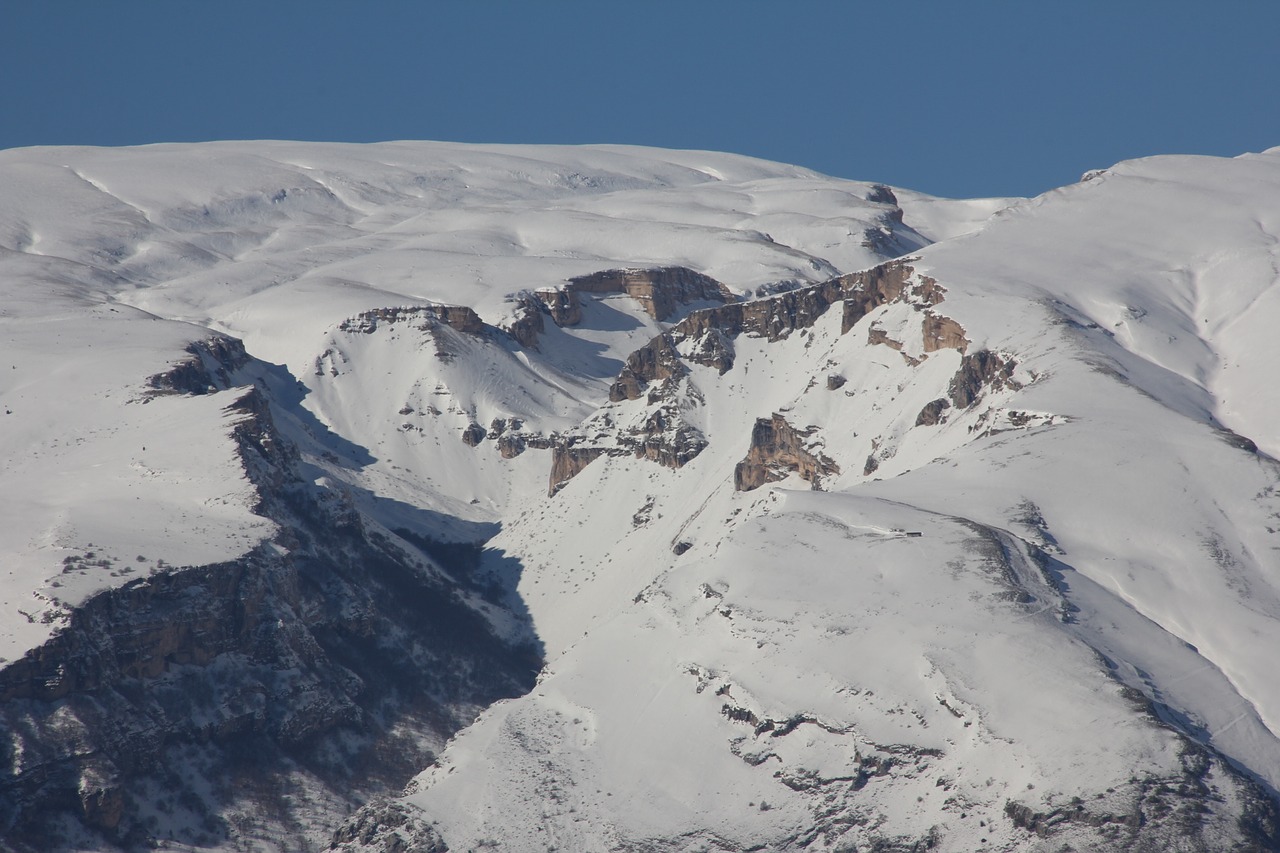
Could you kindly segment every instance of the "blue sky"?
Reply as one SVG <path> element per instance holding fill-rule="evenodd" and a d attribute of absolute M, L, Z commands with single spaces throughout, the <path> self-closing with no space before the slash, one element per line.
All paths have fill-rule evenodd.
<path fill-rule="evenodd" d="M 41 144 L 119 144 L 257 138 L 363 141 L 413 139 L 498 142 L 625 143 L 731 151 L 804 165 L 833 175 L 880 181 L 951 196 L 1036 194 L 1121 159 L 1160 153 L 1234 154 L 1280 145 L 1279 3 L 1226 0 L 1213 4 L 1185 2 L 855 2 L 722 0 L 553 2 L 242 2 L 43 2 L 11 0 L 0 9 L 0 148 Z"/>

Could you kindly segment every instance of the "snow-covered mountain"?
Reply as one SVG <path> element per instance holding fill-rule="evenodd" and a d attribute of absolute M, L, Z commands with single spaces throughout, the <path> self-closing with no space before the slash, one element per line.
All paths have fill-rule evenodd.
<path fill-rule="evenodd" d="M 636 148 L 255 143 L 0 151 L 0 483 L 0 756 L 0 834 L 16 849 L 648 850 L 1280 849 L 1280 466 L 1280 394 L 1269 372 L 1280 363 L 1280 150 L 1237 158 L 1165 157 L 1127 162 L 1035 199 L 946 200 L 731 155 Z"/>

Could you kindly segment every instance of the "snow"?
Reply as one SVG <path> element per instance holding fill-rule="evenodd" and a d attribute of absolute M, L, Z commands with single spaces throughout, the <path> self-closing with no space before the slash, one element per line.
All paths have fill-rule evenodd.
<path fill-rule="evenodd" d="M 262 362 L 282 366 L 307 385 L 300 442 L 325 429 L 364 450 L 355 469 L 312 459 L 318 469 L 381 494 L 402 523 L 402 502 L 477 523 L 494 523 L 516 494 L 535 494 L 546 480 L 541 460 L 456 452 L 466 419 L 520 416 L 545 431 L 569 427 L 586 415 L 625 357 L 659 330 L 629 299 L 587 300 L 583 327 L 561 330 L 548 321 L 543 351 L 515 355 L 453 334 L 460 358 L 443 365 L 419 333 L 356 342 L 336 329 L 344 321 L 370 309 L 431 304 L 469 304 L 492 324 L 511 316 L 510 296 L 604 268 L 686 263 L 742 291 L 779 280 L 818 281 L 844 269 L 819 254 L 830 243 L 821 230 L 877 227 L 892 206 L 865 201 L 870 185 L 830 179 L 804 169 L 731 155 L 624 147 L 471 146 L 439 143 L 357 145 L 257 142 L 110 149 L 38 148 L 0 151 L 0 262 L 5 290 L 0 315 L 9 370 L 0 383 L 5 409 L 2 544 L 6 568 L 0 657 L 13 659 L 48 636 L 59 608 L 155 569 L 232 559 L 272 534 L 272 526 L 250 512 L 255 500 L 229 437 L 234 390 L 203 399 L 145 400 L 146 379 L 185 357 L 184 346 L 215 331 L 235 335 Z M 761 236 L 797 194 L 815 199 L 802 216 L 814 229 L 787 246 Z M 91 552 L 114 568 L 63 573 L 63 559 Z M 839 249 L 838 263 L 865 267 L 881 258 L 859 244 Z M 350 363 L 335 375 L 316 376 L 316 366 L 333 349 Z M 399 408 L 432 403 L 446 416 L 401 418 Z M 475 536 L 465 523 L 446 535 Z"/>
<path fill-rule="evenodd" d="M 1026 839 L 1003 813 L 1008 801 L 1046 810 L 1080 796 L 1122 813 L 1131 778 L 1177 778 L 1186 734 L 1275 790 L 1280 784 L 1280 691 L 1272 660 L 1280 639 L 1280 392 L 1270 373 L 1280 362 L 1280 150 L 1232 159 L 1177 156 L 1130 161 L 1035 199 L 942 200 L 895 188 L 903 224 L 873 186 L 734 155 L 612 146 L 347 145 L 259 142 L 0 152 L 0 425 L 0 655 L 12 660 L 50 636 L 66 607 L 160 568 L 230 560 L 273 536 L 235 450 L 233 403 L 256 381 L 272 393 L 279 427 L 300 447 L 307 472 L 389 530 L 414 528 L 454 542 L 488 539 L 487 566 L 510 572 L 548 662 L 535 691 L 486 710 L 407 793 L 458 850 L 498 840 L 509 849 L 611 850 L 628 843 L 796 845 L 819 828 L 833 839 L 917 839 L 940 827 L 948 850 L 1009 849 Z M 917 282 L 936 279 L 944 300 L 929 307 L 907 297 L 878 307 L 842 335 L 839 307 L 776 341 L 740 335 L 727 373 L 692 363 L 668 403 L 709 445 L 679 470 L 629 456 L 601 457 L 548 498 L 549 452 L 535 448 L 505 460 L 491 438 L 467 447 L 462 430 L 517 418 L 530 436 L 577 432 L 605 447 L 655 410 L 647 397 L 608 404 L 608 387 L 629 354 L 666 328 L 624 295 L 583 296 L 583 323 L 559 329 L 546 315 L 537 348 L 523 348 L 498 328 L 514 318 L 515 296 L 602 269 L 680 264 L 715 277 L 737 293 L 815 283 L 907 253 Z M 795 475 L 747 493 L 732 490 L 755 420 L 778 413 L 840 467 L 815 490 Z M 154 396 L 145 384 L 213 331 L 240 337 L 255 360 L 228 389 L 201 396 Z M 1015 364 L 1010 381 L 927 426 L 916 420 L 925 405 L 948 396 L 963 357 L 985 349 Z M 967 349 L 928 349 L 921 324 L 925 308 L 963 326 Z M 481 334 L 460 333 L 415 308 L 466 304 L 488 324 Z M 405 310 L 365 331 L 343 321 L 388 307 Z"/>

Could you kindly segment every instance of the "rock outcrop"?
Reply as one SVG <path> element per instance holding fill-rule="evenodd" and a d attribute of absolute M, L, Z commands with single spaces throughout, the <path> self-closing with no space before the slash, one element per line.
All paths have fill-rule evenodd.
<path fill-rule="evenodd" d="M 545 330 L 543 306 L 541 299 L 535 294 L 524 292 L 510 298 L 515 304 L 514 315 L 500 327 L 505 331 L 525 349 L 539 350 L 539 337 Z"/>
<path fill-rule="evenodd" d="M 969 344 L 964 329 L 953 319 L 927 310 L 923 322 L 923 348 L 926 354 L 947 348 L 957 350 L 962 353 L 966 351 Z"/>
<path fill-rule="evenodd" d="M 562 327 L 579 325 L 582 321 L 581 301 L 577 290 L 570 287 L 562 289 L 550 288 L 537 290 L 535 294 L 552 318 L 556 325 Z"/>
<path fill-rule="evenodd" d="M 738 302 L 696 311 L 630 357 L 610 392 L 610 400 L 638 399 L 649 383 L 667 380 L 681 372 L 677 347 L 685 347 L 684 360 L 713 367 L 723 374 L 733 367 L 733 338 L 742 334 L 776 341 L 798 330 L 810 328 L 833 304 L 842 303 L 841 334 L 846 333 L 872 310 L 893 301 L 907 301 L 923 310 L 943 301 L 944 290 L 928 276 L 918 276 L 905 260 L 885 263 L 869 270 L 849 274 L 820 284 L 749 302 Z M 949 344 L 963 340 L 963 330 L 947 317 L 946 335 L 934 337 Z M 939 323 L 938 315 L 925 313 L 925 326 Z M 959 340 L 952 329 L 960 329 Z"/>
<path fill-rule="evenodd" d="M 752 431 L 747 455 L 736 467 L 734 473 L 735 490 L 751 491 L 767 483 L 784 479 L 790 473 L 796 473 L 811 484 L 814 489 L 819 489 L 823 478 L 841 473 L 835 462 L 817 450 L 813 443 L 808 441 L 817 431 L 814 426 L 800 431 L 791 426 L 781 414 L 775 413 L 769 418 L 757 419 Z"/>
<path fill-rule="evenodd" d="M 561 286 L 541 288 L 512 295 L 509 299 L 516 304 L 512 317 L 501 324 L 501 328 L 525 348 L 538 350 L 538 338 L 545 330 L 544 316 L 549 316 L 558 327 L 572 327 L 583 323 L 582 294 L 623 294 L 635 299 L 650 316 L 659 321 L 666 321 L 683 305 L 696 302 L 729 302 L 738 298 L 727 287 L 710 277 L 684 267 L 668 267 L 606 270 L 570 279 Z"/>
<path fill-rule="evenodd" d="M 606 453 L 606 449 L 599 447 L 577 447 L 562 445 L 553 448 L 548 496 L 552 496 L 585 468 L 588 464 Z"/>
<path fill-rule="evenodd" d="M 651 383 L 675 381 L 684 376 L 687 372 L 673 343 L 672 335 L 664 333 L 654 338 L 647 344 L 629 356 L 621 372 L 609 389 L 609 400 L 613 402 L 638 399 Z"/>
<path fill-rule="evenodd" d="M 167 371 L 149 378 L 148 385 L 154 394 L 181 394 L 202 395 L 226 389 L 231 386 L 233 374 L 248 363 L 250 358 L 240 340 L 224 335 L 212 335 L 202 340 L 193 342 L 186 347 L 189 357 L 180 361 Z"/>
<path fill-rule="evenodd" d="M 623 293 L 635 299 L 653 319 L 661 321 L 668 319 L 680 305 L 701 301 L 730 302 L 736 298 L 731 291 L 715 279 L 681 266 L 670 266 L 646 269 L 625 269 L 607 270 L 570 279 L 565 291 L 572 293 Z"/>
<path fill-rule="evenodd" d="M 960 367 L 950 383 L 948 395 L 951 402 L 958 410 L 970 407 L 986 389 L 1001 390 L 1022 387 L 1012 378 L 1016 365 L 1015 361 L 989 350 L 982 350 L 962 358 Z"/>
<path fill-rule="evenodd" d="M 479 335 L 484 333 L 486 326 L 471 307 L 447 305 L 425 305 L 410 307 L 380 308 L 364 312 L 339 324 L 339 331 L 367 334 L 375 332 L 381 324 L 392 324 L 402 322 L 417 322 L 417 327 L 425 331 L 431 329 L 430 320 L 435 320 L 465 334 Z"/>
<path fill-rule="evenodd" d="M 404 803 L 392 802 L 373 804 L 363 807 L 334 832 L 328 850 L 334 853 L 427 853 L 448 853 L 449 848 L 430 824 L 412 807 Z"/>
<path fill-rule="evenodd" d="M 938 398 L 925 405 L 917 417 L 915 422 L 915 426 L 932 426 L 941 423 L 946 409 L 950 408 L 951 404 L 946 398 Z"/>
<path fill-rule="evenodd" d="M 735 338 L 745 335 L 776 342 L 810 327 L 834 305 L 842 305 L 841 334 L 846 333 L 873 310 L 892 302 L 903 302 L 921 313 L 925 349 L 955 347 L 962 352 L 969 345 L 959 324 L 931 309 L 943 301 L 946 291 L 932 279 L 918 274 L 906 259 L 884 263 L 869 270 L 848 274 L 818 285 L 797 288 L 749 302 L 732 302 L 694 312 L 631 354 L 609 389 L 609 403 L 644 400 L 647 405 L 659 407 L 647 413 L 644 425 L 618 426 L 608 417 L 594 418 L 559 439 L 550 487 L 553 495 L 589 461 L 604 455 L 634 454 L 673 467 L 680 467 L 704 449 L 707 441 L 701 432 L 684 422 L 677 397 L 688 392 L 689 364 L 707 365 L 723 376 L 735 366 Z M 763 464 L 744 459 L 739 482 L 752 489 L 793 469 L 816 484 L 822 475 L 839 471 L 830 460 L 803 457 L 800 440 L 809 433 L 797 433 L 788 426 L 777 428 L 790 456 Z M 902 351 L 904 344 L 890 339 L 881 329 L 869 331 L 871 343 L 882 342 Z M 598 288 L 615 287 L 621 276 L 602 273 L 591 279 Z M 826 379 L 829 390 L 844 386 L 845 377 L 832 375 Z M 909 364 L 920 363 L 903 352 Z M 588 455 L 588 446 L 598 451 Z"/>

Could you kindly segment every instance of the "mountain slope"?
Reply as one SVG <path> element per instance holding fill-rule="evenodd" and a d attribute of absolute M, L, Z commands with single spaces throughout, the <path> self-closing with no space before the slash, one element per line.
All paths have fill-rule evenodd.
<path fill-rule="evenodd" d="M 1280 154 L 1132 161 L 1033 200 L 948 201 L 729 155 L 617 147 L 226 144 L 0 152 L 0 269 L 4 272 L 5 534 L 3 729 L 11 764 L 4 835 L 16 844 L 57 834 L 65 848 L 178 844 L 273 849 L 328 841 L 340 849 L 607 849 L 1276 849 L 1280 753 L 1270 651 L 1280 639 L 1276 401 L 1271 383 Z M 382 799 L 429 764 L 402 798 Z"/>

